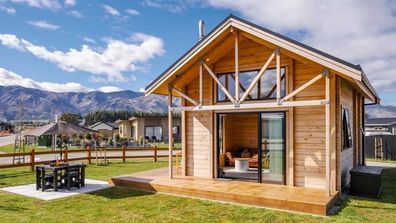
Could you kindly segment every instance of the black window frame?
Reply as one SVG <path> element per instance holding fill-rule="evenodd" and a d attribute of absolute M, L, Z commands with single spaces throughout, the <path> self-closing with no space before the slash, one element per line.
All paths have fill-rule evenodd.
<path fill-rule="evenodd" d="M 247 96 L 245 100 L 248 101 L 270 100 L 276 100 L 276 95 L 273 97 L 262 97 L 261 92 L 261 77 L 256 86 L 257 90 L 257 98 L 252 98 L 250 94 L 252 93 L 252 92 Z M 286 94 L 286 79 L 288 71 L 288 67 L 286 66 L 282 66 L 281 69 L 282 71 L 283 68 L 284 72 L 281 71 L 281 83 L 283 85 L 281 88 L 281 95 L 285 96 Z M 225 83 L 223 83 L 224 87 L 230 92 L 229 87 L 229 79 L 233 79 L 232 76 L 234 76 L 236 72 L 225 72 L 221 73 L 215 74 L 220 81 L 221 76 L 225 76 Z M 220 93 L 224 96 L 224 100 L 219 100 L 219 94 L 221 90 L 217 84 L 215 86 L 215 94 L 216 102 L 220 102 L 221 103 L 226 102 L 230 102 L 229 98 L 223 93 L 225 92 Z M 244 73 L 255 72 L 259 72 L 260 69 L 254 69 L 252 70 L 244 70 L 239 72 L 239 76 L 240 75 Z M 271 67 L 273 68 L 268 68 L 265 72 L 269 70 L 276 70 L 276 67 Z M 277 91 L 270 91 L 268 95 L 272 95 L 272 94 Z M 245 91 L 240 88 L 240 93 Z M 233 88 L 232 91 L 236 91 Z M 233 87 L 235 88 L 235 83 Z M 277 85 L 272 85 L 275 86 Z"/>
<path fill-rule="evenodd" d="M 342 107 L 342 147 L 342 151 L 350 149 L 353 147 L 352 131 L 351 130 L 350 116 L 349 109 L 344 107 Z"/>

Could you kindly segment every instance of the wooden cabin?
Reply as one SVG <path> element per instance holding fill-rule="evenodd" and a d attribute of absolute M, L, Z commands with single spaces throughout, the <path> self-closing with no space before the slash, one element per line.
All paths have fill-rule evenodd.
<path fill-rule="evenodd" d="M 342 189 L 348 185 L 350 178 L 349 172 L 355 165 L 364 165 L 363 145 L 364 109 L 365 103 L 379 103 L 378 96 L 361 67 L 350 63 L 239 18 L 231 15 L 218 25 L 146 88 L 146 94 L 168 95 L 169 99 L 169 117 L 175 112 L 181 112 L 182 140 L 182 175 L 212 179 L 226 178 L 238 180 L 297 187 L 321 189 L 328 196 L 337 196 Z M 174 105 L 174 97 L 181 97 L 181 106 Z M 175 174 L 170 164 L 169 177 L 174 178 Z M 172 126 L 172 117 L 170 120 L 168 126 Z"/>

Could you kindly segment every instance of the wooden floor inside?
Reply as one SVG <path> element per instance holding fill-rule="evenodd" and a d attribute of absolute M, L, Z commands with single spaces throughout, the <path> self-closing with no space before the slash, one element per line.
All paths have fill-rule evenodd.
<path fill-rule="evenodd" d="M 296 187 L 292 187 L 281 185 L 268 184 L 233 180 L 225 180 L 205 179 L 193 177 L 187 177 L 175 176 L 173 180 L 168 178 L 168 168 L 163 168 L 155 170 L 138 173 L 130 175 L 111 178 L 110 184 L 117 186 L 125 186 L 148 191 L 159 192 L 185 196 L 201 198 L 226 202 L 231 202 L 256 206 L 286 210 L 321 215 L 326 215 L 338 196 L 325 196 L 325 190 Z"/>

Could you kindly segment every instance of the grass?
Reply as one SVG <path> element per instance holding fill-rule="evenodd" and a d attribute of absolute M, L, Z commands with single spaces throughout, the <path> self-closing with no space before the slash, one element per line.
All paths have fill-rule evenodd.
<path fill-rule="evenodd" d="M 157 146 L 159 148 L 169 148 L 168 143 L 152 143 L 153 146 Z M 177 148 L 181 148 L 181 143 L 174 143 L 174 147 Z"/>
<path fill-rule="evenodd" d="M 337 214 L 328 218 L 259 208 L 179 197 L 162 194 L 154 194 L 121 187 L 116 187 L 92 193 L 49 201 L 43 201 L 0 191 L 0 210 L 1 222 L 138 222 L 394 222 L 396 218 L 396 169 L 384 170 L 383 191 L 379 200 L 359 198 L 351 196 L 345 201 Z M 159 167 L 166 166 L 166 161 L 155 163 L 150 160 L 141 160 L 124 164 L 118 163 L 113 163 L 109 166 L 101 167 L 90 165 L 87 169 L 87 178 L 104 180 L 111 176 L 126 174 Z M 0 187 L 29 183 L 33 182 L 33 174 L 26 167 L 6 170 L 0 170 Z"/>
<path fill-rule="evenodd" d="M 373 162 L 387 163 L 396 164 L 396 161 L 394 160 L 380 160 L 370 159 L 366 159 L 366 161 Z"/>

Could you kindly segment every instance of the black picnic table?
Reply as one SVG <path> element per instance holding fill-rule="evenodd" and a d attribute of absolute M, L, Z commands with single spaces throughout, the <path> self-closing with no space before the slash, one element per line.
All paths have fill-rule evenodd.
<path fill-rule="evenodd" d="M 81 186 L 84 187 L 85 185 L 85 169 L 86 165 L 84 164 L 76 164 L 62 163 L 58 165 L 53 164 L 49 164 L 41 165 L 36 166 L 36 190 L 42 189 L 41 190 L 43 191 L 48 188 L 53 188 L 55 192 L 56 190 L 57 192 L 59 188 L 61 188 L 65 186 L 62 182 L 66 173 L 68 169 L 68 167 L 79 167 L 81 176 L 80 175 L 81 182 Z M 52 186 L 48 187 L 46 187 L 46 182 L 45 178 L 46 176 L 46 172 L 48 172 L 52 173 L 53 179 Z"/>

